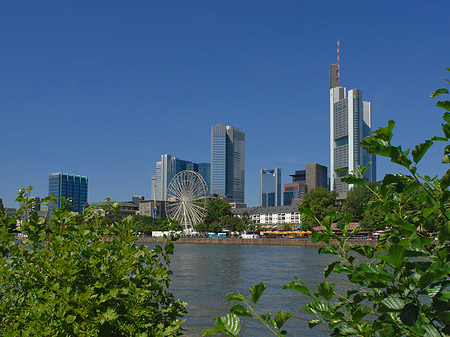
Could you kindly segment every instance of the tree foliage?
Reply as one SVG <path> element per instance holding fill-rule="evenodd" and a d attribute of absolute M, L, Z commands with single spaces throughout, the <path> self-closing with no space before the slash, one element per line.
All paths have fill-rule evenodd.
<path fill-rule="evenodd" d="M 344 274 L 350 283 L 345 293 L 335 292 L 335 284 L 325 281 L 320 283 L 312 290 L 300 279 L 295 279 L 283 288 L 298 292 L 311 300 L 301 308 L 313 318 L 308 321 L 310 329 L 319 324 L 327 324 L 331 336 L 417 336 L 433 337 L 450 335 L 450 168 L 440 177 L 431 177 L 419 173 L 417 165 L 435 142 L 450 143 L 450 101 L 438 101 L 437 106 L 445 109 L 442 127 L 443 135 L 432 137 L 411 149 L 404 150 L 399 146 L 392 145 L 394 122 L 390 120 L 386 127 L 379 128 L 361 142 L 368 152 L 389 158 L 392 162 L 407 170 L 408 174 L 386 175 L 380 185 L 368 186 L 362 176 L 369 166 L 361 167 L 342 180 L 348 183 L 366 188 L 374 195 L 364 208 L 367 213 L 378 209 L 381 224 L 387 228 L 381 236 L 377 246 L 353 245 L 348 239 L 361 229 L 350 227 L 351 216 L 334 213 L 319 219 L 312 210 L 305 210 L 304 214 L 323 226 L 324 230 L 315 231 L 312 236 L 312 242 L 324 242 L 327 246 L 319 249 L 319 253 L 335 255 L 337 259 L 323 270 L 325 279 L 332 274 Z M 216 318 L 216 328 L 203 333 L 214 334 L 220 331 L 229 336 L 235 336 L 240 332 L 230 326 L 240 327 L 239 316 L 252 317 L 259 321 L 265 315 L 258 315 L 250 309 L 239 304 L 233 306 L 228 316 Z M 446 145 L 441 163 L 450 164 L 450 145 Z M 431 225 L 437 227 L 438 238 L 430 237 L 424 232 Z M 343 236 L 334 234 L 332 224 L 340 220 Z M 246 303 L 242 295 L 229 294 L 228 299 Z M 433 93 L 431 97 L 450 92 L 443 88 Z M 287 332 L 270 330 L 278 336 L 284 336 Z M 287 314 L 283 313 L 279 317 L 289 318 Z M 269 321 L 263 319 L 266 326 Z"/>
<path fill-rule="evenodd" d="M 339 208 L 336 204 L 336 200 L 338 193 L 334 191 L 328 191 L 327 189 L 320 187 L 316 189 L 311 191 L 304 196 L 299 206 L 299 210 L 301 214 L 301 221 L 303 230 L 310 229 L 315 226 L 317 226 L 317 221 L 321 221 L 324 217 L 333 212 L 337 211 Z M 307 216 L 312 211 L 315 217 L 309 217 Z"/>
<path fill-rule="evenodd" d="M 0 231 L 0 334 L 6 336 L 178 336 L 181 332 L 179 319 L 185 312 L 185 305 L 168 291 L 171 273 L 168 267 L 174 244 L 169 242 L 163 247 L 158 245 L 153 248 L 136 244 L 134 219 L 130 217 L 120 220 L 101 216 L 100 210 L 88 209 L 81 215 L 61 208 L 54 211 L 50 223 L 38 216 L 25 216 L 17 230 L 28 236 L 19 243 L 3 224 Z M 25 205 L 30 202 L 29 191 L 21 190 L 17 201 Z M 119 206 L 115 204 L 104 208 L 106 212 L 111 206 L 117 210 Z M 0 217 L 5 218 L 4 212 Z"/>
<path fill-rule="evenodd" d="M 220 222 L 222 218 L 227 216 L 231 216 L 231 205 L 226 201 L 222 199 L 218 198 L 213 198 L 215 199 L 210 199 L 207 206 L 207 211 L 206 220 L 204 221 L 209 221 L 210 223 L 215 221 L 219 221 Z"/>

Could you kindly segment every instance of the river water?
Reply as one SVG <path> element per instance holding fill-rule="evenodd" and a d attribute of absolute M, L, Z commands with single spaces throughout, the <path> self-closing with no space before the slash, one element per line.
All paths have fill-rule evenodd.
<path fill-rule="evenodd" d="M 274 314 L 280 310 L 292 313 L 295 318 L 291 318 L 284 327 L 288 332 L 288 336 L 329 336 L 330 333 L 325 326 L 318 326 L 310 330 L 308 326 L 308 319 L 312 318 L 300 309 L 302 305 L 307 302 L 306 296 L 294 291 L 282 289 L 283 285 L 288 284 L 295 276 L 301 279 L 310 287 L 324 281 L 323 270 L 330 263 L 334 261 L 335 257 L 327 255 L 318 255 L 318 248 L 297 246 L 232 245 L 184 244 L 175 244 L 175 250 L 170 267 L 173 272 L 170 290 L 174 295 L 187 303 L 188 314 L 183 317 L 187 320 L 183 324 L 184 336 L 201 336 L 202 330 L 214 327 L 214 318 L 218 315 L 224 316 L 236 302 L 226 302 L 226 293 L 239 291 L 249 300 L 249 290 L 251 286 L 263 282 L 267 287 L 258 304 L 257 311 L 261 313 L 270 312 Z M 241 318 L 241 336 L 274 336 L 261 324 L 248 318 Z M 345 290 L 345 280 L 330 277 L 328 281 L 337 282 L 337 289 Z"/>

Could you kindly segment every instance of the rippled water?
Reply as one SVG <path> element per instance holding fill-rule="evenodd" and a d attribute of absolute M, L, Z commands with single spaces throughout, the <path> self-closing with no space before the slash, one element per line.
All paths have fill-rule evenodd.
<path fill-rule="evenodd" d="M 297 318 L 292 318 L 286 323 L 285 328 L 288 332 L 288 336 L 328 336 L 329 332 L 326 327 L 316 327 L 310 331 L 307 325 L 307 319 L 311 318 L 300 310 L 301 305 L 306 302 L 306 297 L 299 293 L 281 288 L 296 276 L 304 281 L 307 285 L 312 286 L 323 281 L 323 270 L 330 263 L 334 261 L 334 257 L 327 255 L 319 255 L 316 248 L 297 246 L 226 245 L 188 244 L 176 244 L 171 266 L 173 273 L 171 291 L 175 296 L 188 303 L 188 313 L 185 317 L 186 321 L 183 325 L 185 332 L 185 336 L 201 336 L 201 330 L 214 327 L 214 318 L 218 315 L 225 315 L 234 303 L 226 302 L 226 293 L 240 291 L 247 298 L 249 287 L 262 281 L 267 287 L 258 306 L 260 312 L 270 312 L 274 314 L 280 310 L 293 313 Z M 241 336 L 271 336 L 271 333 L 255 321 L 244 319 Z M 337 288 L 342 288 L 345 284 L 344 280 L 330 279 L 337 282 Z"/>

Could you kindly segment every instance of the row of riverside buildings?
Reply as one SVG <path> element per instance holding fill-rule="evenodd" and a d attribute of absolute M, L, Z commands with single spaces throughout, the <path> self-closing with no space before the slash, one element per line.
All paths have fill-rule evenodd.
<path fill-rule="evenodd" d="M 339 198 L 344 199 L 349 189 L 354 186 L 343 183 L 340 179 L 358 168 L 372 162 L 371 167 L 365 172 L 364 177 L 368 182 L 376 181 L 376 157 L 367 153 L 365 148 L 359 146 L 360 141 L 369 134 L 371 127 L 371 103 L 363 100 L 362 90 L 356 89 L 348 90 L 340 85 L 339 42 L 337 63 L 330 65 L 330 174 L 328 178 L 327 167 L 316 163 L 307 164 L 304 170 L 299 170 L 292 174 L 292 182 L 284 185 L 281 192 L 281 168 L 260 170 L 260 201 L 258 207 L 245 207 L 245 133 L 235 127 L 218 124 L 211 127 L 211 163 L 196 163 L 178 158 L 169 154 L 163 154 L 156 164 L 156 173 L 152 175 L 151 200 L 144 200 L 143 196 L 133 197 L 133 201 L 122 202 L 123 215 L 140 213 L 147 216 L 165 217 L 165 204 L 169 183 L 176 174 L 184 170 L 190 170 L 199 173 L 205 181 L 210 197 L 220 197 L 231 203 L 235 215 L 250 214 L 257 224 L 270 224 L 299 223 L 298 205 L 305 194 L 318 187 L 328 188 L 339 193 Z M 58 172 L 49 175 L 49 194 L 72 199 L 72 209 L 80 213 L 87 204 L 88 180 L 87 176 Z M 50 206 L 50 210 L 61 205 L 59 201 L 57 205 Z"/>

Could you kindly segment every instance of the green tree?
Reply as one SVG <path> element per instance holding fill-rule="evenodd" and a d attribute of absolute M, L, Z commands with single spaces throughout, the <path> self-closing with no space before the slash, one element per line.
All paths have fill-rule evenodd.
<path fill-rule="evenodd" d="M 194 230 L 201 233 L 206 232 L 208 231 L 207 227 L 204 223 L 200 223 L 194 226 Z"/>
<path fill-rule="evenodd" d="M 304 230 L 310 229 L 315 226 L 317 226 L 317 221 L 307 216 L 302 210 L 309 209 L 313 211 L 318 221 L 320 221 L 326 216 L 332 212 L 336 211 L 340 208 L 336 204 L 336 200 L 338 193 L 334 191 L 328 191 L 327 189 L 320 187 L 316 189 L 311 191 L 304 196 L 300 204 L 299 208 L 301 215 L 301 228 Z"/>
<path fill-rule="evenodd" d="M 222 218 L 224 224 L 224 228 L 225 228 L 231 231 L 240 231 L 239 229 L 241 229 L 241 231 L 245 230 L 246 230 L 246 227 L 242 220 L 237 216 L 226 216 Z"/>
<path fill-rule="evenodd" d="M 388 125 L 373 132 L 360 143 L 371 154 L 387 157 L 394 163 L 400 165 L 407 174 L 387 174 L 380 185 L 368 186 L 363 177 L 370 164 L 343 178 L 346 183 L 360 186 L 371 191 L 376 197 L 365 205 L 366 213 L 378 209 L 383 216 L 381 222 L 387 228 L 381 236 L 377 246 L 353 245 L 347 239 L 361 231 L 359 227 L 350 229 L 351 216 L 333 213 L 320 220 L 311 209 L 302 209 L 303 213 L 326 229 L 313 232 L 312 241 L 325 243 L 326 247 L 319 248 L 319 254 L 333 254 L 338 258 L 323 271 L 326 279 L 332 274 L 344 274 L 349 282 L 346 292 L 335 292 L 335 283 L 321 282 L 312 290 L 302 281 L 296 278 L 283 288 L 306 295 L 310 301 L 302 309 L 312 317 L 309 321 L 310 329 L 319 324 L 327 324 L 331 336 L 422 336 L 429 337 L 450 335 L 450 168 L 440 177 L 430 177 L 419 172 L 417 166 L 434 142 L 446 142 L 442 163 L 450 165 L 450 100 L 437 102 L 437 106 L 445 109 L 442 127 L 443 135 L 430 137 L 412 149 L 403 150 L 401 146 L 391 145 L 395 121 L 389 121 Z M 228 295 L 228 300 L 241 302 L 232 308 L 228 315 L 216 318 L 216 328 L 204 331 L 204 335 L 222 332 L 229 336 L 237 336 L 240 330 L 239 316 L 252 317 L 259 321 L 278 336 L 286 336 L 287 332 L 280 329 L 291 315 L 280 311 L 272 320 L 270 314 L 257 314 L 255 307 L 265 288 L 262 283 L 250 289 L 250 303 L 240 293 Z M 428 237 L 420 229 L 426 227 L 431 217 L 437 221 L 438 238 Z M 336 236 L 331 225 L 339 219 L 343 236 Z M 442 88 L 433 93 L 431 97 L 449 93 L 448 89 Z"/>
<path fill-rule="evenodd" d="M 243 222 L 248 228 L 252 226 L 254 226 L 254 221 L 253 223 L 252 217 L 248 212 L 244 212 L 241 218 Z"/>
<path fill-rule="evenodd" d="M 152 231 L 158 230 L 157 228 L 161 227 L 162 220 L 158 218 L 155 218 L 138 214 L 133 216 L 133 219 L 136 224 L 135 226 L 136 232 L 140 232 L 145 234 L 146 235 L 151 235 Z"/>
<path fill-rule="evenodd" d="M 220 223 L 218 222 L 214 222 L 209 225 L 209 231 L 211 232 L 218 233 L 222 231 L 222 227 Z"/>
<path fill-rule="evenodd" d="M 208 224 L 215 222 L 221 222 L 222 218 L 232 215 L 231 210 L 231 205 L 226 201 L 222 199 L 218 198 L 213 198 L 215 199 L 210 199 L 207 206 L 207 212 L 205 220 L 205 223 Z"/>
<path fill-rule="evenodd" d="M 342 208 L 342 212 L 351 216 L 352 221 L 359 222 L 363 219 L 364 215 L 364 206 L 371 200 L 375 199 L 374 195 L 370 189 L 359 186 L 356 186 L 348 191 L 347 198 L 343 202 Z M 375 187 L 376 183 L 372 183 L 368 184 L 373 188 Z"/>
<path fill-rule="evenodd" d="M 0 332 L 6 336 L 176 336 L 181 334 L 180 318 L 185 312 L 185 305 L 168 291 L 171 273 L 168 267 L 174 244 L 167 242 L 164 247 L 158 245 L 153 248 L 136 244 L 135 225 L 132 216 L 121 220 L 101 216 L 101 211 L 90 208 L 81 215 L 61 208 L 54 211 L 49 224 L 44 217 L 23 217 L 20 229 L 28 237 L 19 243 L 2 223 L 0 230 Z M 17 200 L 23 205 L 29 202 L 29 193 L 22 189 Z M 105 206 L 105 212 L 114 207 L 117 211 L 119 205 Z"/>
<path fill-rule="evenodd" d="M 0 211 L 3 211 L 4 209 L 3 201 L 1 197 L 0 199 Z"/>

